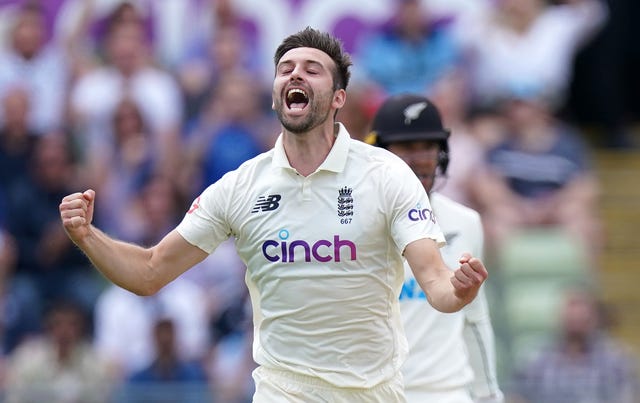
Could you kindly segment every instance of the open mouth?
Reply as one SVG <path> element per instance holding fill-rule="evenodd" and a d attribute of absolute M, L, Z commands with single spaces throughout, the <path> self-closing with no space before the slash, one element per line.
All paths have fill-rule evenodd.
<path fill-rule="evenodd" d="M 305 91 L 301 89 L 297 88 L 293 88 L 288 91 L 286 97 L 286 103 L 290 110 L 301 110 L 307 106 L 309 99 Z"/>

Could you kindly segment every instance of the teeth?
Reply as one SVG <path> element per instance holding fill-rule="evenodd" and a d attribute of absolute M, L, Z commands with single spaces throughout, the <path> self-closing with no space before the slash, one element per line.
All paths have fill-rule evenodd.
<path fill-rule="evenodd" d="M 287 96 L 289 99 L 296 93 L 298 93 L 302 95 L 306 98 L 307 98 L 307 95 L 303 90 L 295 88 L 288 91 Z"/>

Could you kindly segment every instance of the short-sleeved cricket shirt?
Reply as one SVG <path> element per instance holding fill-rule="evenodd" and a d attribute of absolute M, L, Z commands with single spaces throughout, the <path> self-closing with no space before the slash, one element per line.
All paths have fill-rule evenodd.
<path fill-rule="evenodd" d="M 246 162 L 211 185 L 197 198 L 177 229 L 187 241 L 210 253 L 227 237 L 234 236 L 239 254 L 247 266 L 246 282 L 252 299 L 254 327 L 254 358 L 259 365 L 317 377 L 339 387 L 370 387 L 393 378 L 406 358 L 407 345 L 401 322 L 398 299 L 404 276 L 402 253 L 407 244 L 422 238 L 431 238 L 443 246 L 444 238 L 432 212 L 428 197 L 420 182 L 404 162 L 388 151 L 352 139 L 340 123 L 335 143 L 326 159 L 316 171 L 305 178 L 289 165 L 280 136 L 273 149 Z"/>

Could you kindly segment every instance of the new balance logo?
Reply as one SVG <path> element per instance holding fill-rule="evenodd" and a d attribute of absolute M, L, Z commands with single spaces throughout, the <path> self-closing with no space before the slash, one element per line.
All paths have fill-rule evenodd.
<path fill-rule="evenodd" d="M 279 207 L 279 202 L 281 199 L 281 195 L 277 194 L 266 196 L 259 196 L 258 199 L 251 212 L 252 213 L 268 211 L 273 211 Z"/>

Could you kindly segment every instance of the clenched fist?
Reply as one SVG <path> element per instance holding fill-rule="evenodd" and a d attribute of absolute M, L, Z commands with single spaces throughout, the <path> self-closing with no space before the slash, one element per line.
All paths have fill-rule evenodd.
<path fill-rule="evenodd" d="M 451 282 L 454 287 L 456 296 L 464 300 L 469 301 L 476 296 L 482 283 L 487 279 L 488 273 L 484 265 L 480 259 L 472 257 L 470 254 L 465 253 L 459 260 L 460 266 L 451 278 Z"/>
<path fill-rule="evenodd" d="M 91 224 L 93 217 L 94 207 L 95 191 L 89 189 L 82 193 L 75 193 L 65 196 L 60 203 L 59 208 L 62 223 L 66 232 L 72 241 L 77 244 L 82 241 L 83 238 L 88 235 L 91 229 Z"/>

